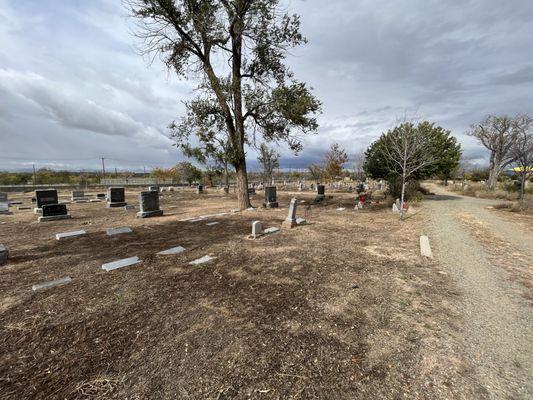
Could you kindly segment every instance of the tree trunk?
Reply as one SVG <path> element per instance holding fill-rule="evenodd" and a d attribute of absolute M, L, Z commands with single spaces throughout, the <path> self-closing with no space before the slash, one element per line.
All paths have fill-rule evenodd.
<path fill-rule="evenodd" d="M 246 163 L 243 157 L 239 162 L 234 165 L 236 172 L 236 184 L 237 190 L 238 204 L 239 208 L 243 210 L 251 207 L 251 205 L 248 194 L 248 185 L 247 176 Z"/>
<path fill-rule="evenodd" d="M 401 191 L 400 210 L 400 219 L 403 220 L 404 209 L 403 204 L 404 204 L 405 190 L 405 176 L 402 176 L 402 187 Z"/>
<path fill-rule="evenodd" d="M 500 171 L 500 166 L 498 161 L 494 158 L 496 158 L 494 154 L 491 154 L 489 168 L 489 177 L 487 183 L 487 187 L 491 190 L 495 190 L 499 175 Z"/>
<path fill-rule="evenodd" d="M 229 191 L 229 184 L 228 167 L 227 163 L 228 162 L 224 163 L 225 175 L 225 185 L 227 189 L 228 187 L 228 193 Z"/>

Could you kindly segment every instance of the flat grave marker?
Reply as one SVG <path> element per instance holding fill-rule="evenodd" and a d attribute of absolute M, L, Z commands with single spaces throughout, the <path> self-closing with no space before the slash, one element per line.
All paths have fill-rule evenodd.
<path fill-rule="evenodd" d="M 276 227 L 269 227 L 271 228 L 266 228 L 263 232 L 263 233 L 268 234 L 274 233 L 280 231 L 280 228 Z"/>
<path fill-rule="evenodd" d="M 132 229 L 129 227 L 117 227 L 115 228 L 110 228 L 106 230 L 106 234 L 109 236 L 112 236 L 120 234 L 128 233 L 132 233 Z"/>
<path fill-rule="evenodd" d="M 178 254 L 186 250 L 184 247 L 180 246 L 178 246 L 165 250 L 161 251 L 156 254 L 160 255 L 167 255 Z"/>
<path fill-rule="evenodd" d="M 188 263 L 191 265 L 198 265 L 206 263 L 216 259 L 216 257 L 212 257 L 208 255 L 206 255 L 202 257 L 192 261 Z"/>
<path fill-rule="evenodd" d="M 212 226 L 217 225 L 220 223 L 217 221 L 212 221 L 214 222 L 210 222 L 206 224 L 208 226 Z"/>
<path fill-rule="evenodd" d="M 56 280 L 46 282 L 33 285 L 32 289 L 34 292 L 50 288 L 56 286 L 63 285 L 72 281 L 71 277 L 67 276 L 67 277 Z"/>
<path fill-rule="evenodd" d="M 84 230 L 80 230 L 76 231 L 66 232 L 56 234 L 56 240 L 64 240 L 69 238 L 81 236 L 86 235 L 86 231 Z"/>
<path fill-rule="evenodd" d="M 106 263 L 102 265 L 102 269 L 108 272 L 117 269 L 129 266 L 138 264 L 142 262 L 137 256 L 136 256 L 128 258 L 124 259 L 123 259 L 108 263 Z"/>

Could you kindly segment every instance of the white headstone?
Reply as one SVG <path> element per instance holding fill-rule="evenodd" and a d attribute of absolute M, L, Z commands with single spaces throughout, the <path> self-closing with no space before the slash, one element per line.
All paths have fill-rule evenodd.
<path fill-rule="evenodd" d="M 421 255 L 425 257 L 432 258 L 433 258 L 428 236 L 423 235 L 421 236 L 420 237 L 420 247 Z"/>
<path fill-rule="evenodd" d="M 398 207 L 395 202 L 392 207 L 392 212 L 394 213 L 398 213 L 400 212 Z"/>
<path fill-rule="evenodd" d="M 262 226 L 262 222 L 260 221 L 253 221 L 252 226 L 252 235 L 253 237 L 257 237 L 261 235 L 263 232 Z"/>

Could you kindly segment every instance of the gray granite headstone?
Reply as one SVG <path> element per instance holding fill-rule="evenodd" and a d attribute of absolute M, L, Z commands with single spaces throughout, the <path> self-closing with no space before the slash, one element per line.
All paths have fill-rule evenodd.
<path fill-rule="evenodd" d="M 6 202 L 7 204 L 8 200 L 8 194 L 4 192 L 0 192 L 0 202 L 2 203 Z"/>
<path fill-rule="evenodd" d="M 269 186 L 265 187 L 265 203 L 262 205 L 267 208 L 276 208 L 278 207 L 277 196 L 277 190 L 275 186 Z"/>
<path fill-rule="evenodd" d="M 140 212 L 137 213 L 137 216 L 143 218 L 163 215 L 163 211 L 159 207 L 159 192 L 155 191 L 149 191 L 145 192 L 141 192 L 139 195 Z"/>
<path fill-rule="evenodd" d="M 125 198 L 125 189 L 122 187 L 110 187 L 108 190 L 108 196 L 107 194 L 108 203 L 108 207 L 122 207 L 126 205 Z"/>
<path fill-rule="evenodd" d="M 58 194 L 56 189 L 46 189 L 44 190 L 36 190 L 35 193 L 36 198 L 37 208 L 42 208 L 44 204 L 45 205 L 49 205 L 58 204 Z"/>

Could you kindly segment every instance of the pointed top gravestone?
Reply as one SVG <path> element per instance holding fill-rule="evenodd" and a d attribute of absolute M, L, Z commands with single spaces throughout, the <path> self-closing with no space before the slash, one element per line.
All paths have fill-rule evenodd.
<path fill-rule="evenodd" d="M 288 216 L 286 220 L 283 222 L 282 226 L 289 229 L 295 227 L 297 224 L 296 220 L 297 200 L 296 198 L 292 198 L 290 203 Z"/>

